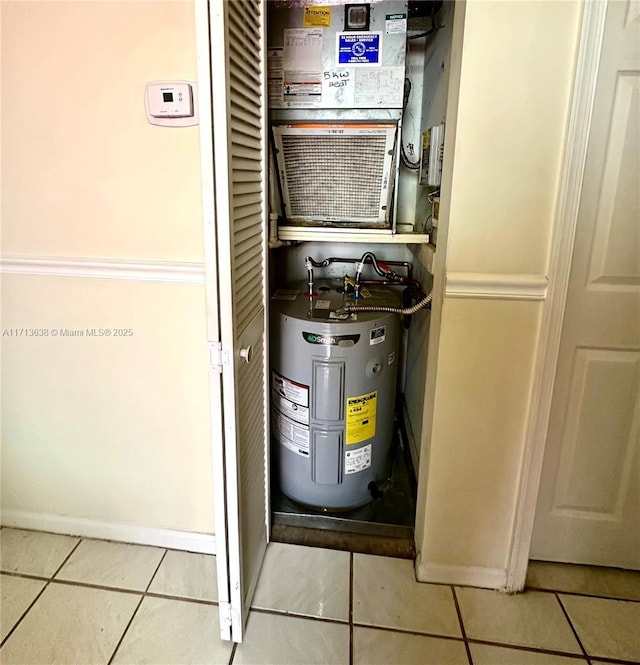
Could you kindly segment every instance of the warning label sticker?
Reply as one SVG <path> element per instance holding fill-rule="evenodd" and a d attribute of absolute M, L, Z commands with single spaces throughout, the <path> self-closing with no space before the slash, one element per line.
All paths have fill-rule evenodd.
<path fill-rule="evenodd" d="M 357 473 L 370 467 L 372 462 L 372 445 L 369 444 L 359 449 L 345 452 L 345 475 Z"/>
<path fill-rule="evenodd" d="M 303 25 L 305 28 L 312 27 L 329 27 L 331 24 L 331 6 L 305 6 L 303 12 Z"/>
<path fill-rule="evenodd" d="M 309 427 L 298 423 L 288 418 L 274 408 L 271 409 L 271 421 L 274 435 L 282 445 L 296 454 L 307 457 L 309 456 Z"/>
<path fill-rule="evenodd" d="M 272 405 L 281 413 L 291 419 L 303 424 L 308 425 L 309 423 L 309 408 L 302 406 L 283 397 L 280 393 L 275 390 L 272 390 Z"/>
<path fill-rule="evenodd" d="M 347 398 L 346 411 L 346 444 L 357 444 L 375 436 L 376 426 L 377 391 L 366 394 Z"/>
<path fill-rule="evenodd" d="M 286 102 L 320 102 L 322 95 L 322 82 L 318 73 L 287 72 L 288 78 L 284 83 L 284 93 L 283 97 Z"/>
<path fill-rule="evenodd" d="M 284 398 L 301 406 L 305 407 L 309 407 L 309 387 L 305 385 L 294 382 L 284 377 L 274 370 L 272 370 L 272 389 Z"/>
<path fill-rule="evenodd" d="M 283 65 L 283 47 L 276 48 L 267 48 L 267 70 L 268 90 L 269 106 L 281 106 L 283 103 L 283 84 L 284 80 Z"/>
<path fill-rule="evenodd" d="M 407 14 L 403 13 L 386 15 L 385 26 L 385 30 L 386 34 L 406 33 L 407 29 Z"/>

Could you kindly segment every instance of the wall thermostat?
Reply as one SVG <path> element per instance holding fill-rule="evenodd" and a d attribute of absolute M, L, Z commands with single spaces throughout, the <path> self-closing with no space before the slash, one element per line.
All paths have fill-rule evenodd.
<path fill-rule="evenodd" d="M 145 102 L 147 117 L 151 124 L 163 126 L 192 126 L 198 124 L 197 111 L 197 87 L 195 83 L 184 81 L 158 81 L 148 83 L 146 87 Z"/>

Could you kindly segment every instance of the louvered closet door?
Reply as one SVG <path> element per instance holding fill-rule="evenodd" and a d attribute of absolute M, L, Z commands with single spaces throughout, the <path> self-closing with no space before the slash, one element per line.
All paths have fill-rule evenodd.
<path fill-rule="evenodd" d="M 265 289 L 266 193 L 263 53 L 264 49 L 264 3 L 258 0 L 210 0 L 211 64 L 217 248 L 219 277 L 220 327 L 223 352 L 228 352 L 222 374 L 222 387 L 225 451 L 227 536 L 232 641 L 242 642 L 244 625 L 263 559 L 268 537 L 267 515 L 266 376 Z"/>

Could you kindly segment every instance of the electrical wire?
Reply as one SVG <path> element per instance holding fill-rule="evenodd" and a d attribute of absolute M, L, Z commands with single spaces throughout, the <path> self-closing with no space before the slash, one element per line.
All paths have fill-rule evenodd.
<path fill-rule="evenodd" d="M 432 300 L 433 296 L 433 290 L 421 300 L 413 306 L 403 308 L 399 307 L 379 305 L 356 305 L 348 304 L 336 312 L 337 315 L 350 314 L 360 312 L 380 312 L 395 313 L 407 316 L 414 314 L 420 310 L 426 308 Z"/>
<path fill-rule="evenodd" d="M 418 171 L 420 168 L 420 159 L 413 161 L 407 155 L 402 137 L 400 137 L 401 148 L 400 153 L 402 163 L 408 170 Z M 405 115 L 406 110 L 412 87 L 411 80 L 407 77 L 404 82 L 403 108 L 402 110 Z"/>
<path fill-rule="evenodd" d="M 413 34 L 407 37 L 407 40 L 413 40 L 428 37 L 432 35 L 445 26 L 443 25 L 442 25 L 432 27 L 430 30 L 421 33 Z"/>
<path fill-rule="evenodd" d="M 413 40 L 428 37 L 444 27 L 443 25 L 436 26 L 435 21 L 435 16 L 438 10 L 437 9 L 434 13 L 432 5 L 432 13 L 430 14 L 431 24 L 431 28 L 424 32 L 408 36 L 406 40 Z"/>
<path fill-rule="evenodd" d="M 431 36 L 444 27 L 444 25 L 436 25 L 435 17 L 439 7 L 435 11 L 432 5 L 430 18 L 431 20 L 431 28 L 424 32 L 407 36 L 407 53 L 409 50 L 410 40 L 414 40 Z M 405 147 L 401 136 L 400 141 L 400 151 L 401 163 L 408 169 L 412 171 L 419 171 L 421 164 L 420 158 L 414 161 L 407 155 Z M 405 114 L 412 86 L 411 79 L 407 77 L 405 80 L 405 84 L 403 104 L 403 115 Z"/>
<path fill-rule="evenodd" d="M 418 160 L 414 162 L 410 161 L 409 157 L 406 154 L 404 143 L 401 146 L 401 160 L 403 165 L 410 170 L 417 171 L 420 169 L 420 161 Z"/>

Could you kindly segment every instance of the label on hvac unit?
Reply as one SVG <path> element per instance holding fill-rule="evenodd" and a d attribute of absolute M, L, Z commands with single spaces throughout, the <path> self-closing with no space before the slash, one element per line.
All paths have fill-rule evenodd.
<path fill-rule="evenodd" d="M 294 28 L 296 29 L 284 29 L 284 71 L 318 72 L 322 69 L 323 33 L 322 29 L 306 29 Z"/>
<path fill-rule="evenodd" d="M 337 66 L 342 67 L 365 66 L 375 66 L 380 64 L 382 33 L 378 32 L 344 32 L 337 34 L 336 60 Z"/>
<path fill-rule="evenodd" d="M 283 59 L 283 47 L 267 48 L 267 71 L 268 93 L 268 101 L 270 107 L 282 106 L 283 102 L 283 86 L 284 82 Z"/>
<path fill-rule="evenodd" d="M 314 309 L 323 310 L 329 310 L 331 307 L 331 301 L 329 300 L 317 299 L 314 304 Z"/>
<path fill-rule="evenodd" d="M 283 94 L 283 98 L 285 102 L 306 103 L 313 104 L 321 102 L 322 94 L 322 84 L 319 73 L 295 72 L 287 72 L 287 80 L 284 81 Z"/>
<path fill-rule="evenodd" d="M 403 91 L 405 71 L 403 67 L 386 66 L 378 68 L 358 69 L 356 73 L 356 83 L 354 103 L 360 107 L 374 108 L 378 107 L 387 108 L 401 108 L 403 100 Z"/>
<path fill-rule="evenodd" d="M 288 449 L 299 455 L 309 457 L 309 427 L 295 422 L 279 412 L 276 408 L 272 407 L 271 412 L 271 423 L 273 432 L 280 443 Z"/>
<path fill-rule="evenodd" d="M 301 29 L 284 29 L 284 49 L 283 66 L 284 70 L 283 91 L 283 98 L 286 106 L 313 106 L 322 102 L 322 72 L 323 32 L 321 28 L 303 28 Z"/>
<path fill-rule="evenodd" d="M 286 399 L 300 406 L 309 407 L 309 386 L 294 382 L 284 377 L 274 370 L 272 370 L 272 389 Z"/>
<path fill-rule="evenodd" d="M 331 6 L 305 6 L 303 12 L 303 25 L 305 28 L 316 27 L 329 27 L 331 24 Z"/>
<path fill-rule="evenodd" d="M 370 345 L 375 345 L 384 342 L 386 338 L 386 326 L 382 326 L 375 328 L 370 331 Z"/>
<path fill-rule="evenodd" d="M 407 14 L 403 13 L 386 15 L 385 26 L 385 30 L 386 34 L 391 34 L 406 33 L 407 29 Z"/>
<path fill-rule="evenodd" d="M 359 449 L 345 452 L 345 475 L 353 474 L 365 470 L 371 466 L 372 460 L 372 445 L 369 444 Z"/>
<path fill-rule="evenodd" d="M 357 396 L 347 397 L 346 408 L 346 431 L 345 440 L 347 445 L 360 443 L 375 436 L 376 424 L 377 390 L 369 393 Z"/>
<path fill-rule="evenodd" d="M 275 390 L 272 390 L 272 405 L 283 415 L 301 424 L 308 425 L 309 423 L 309 408 L 298 404 L 287 399 Z"/>

